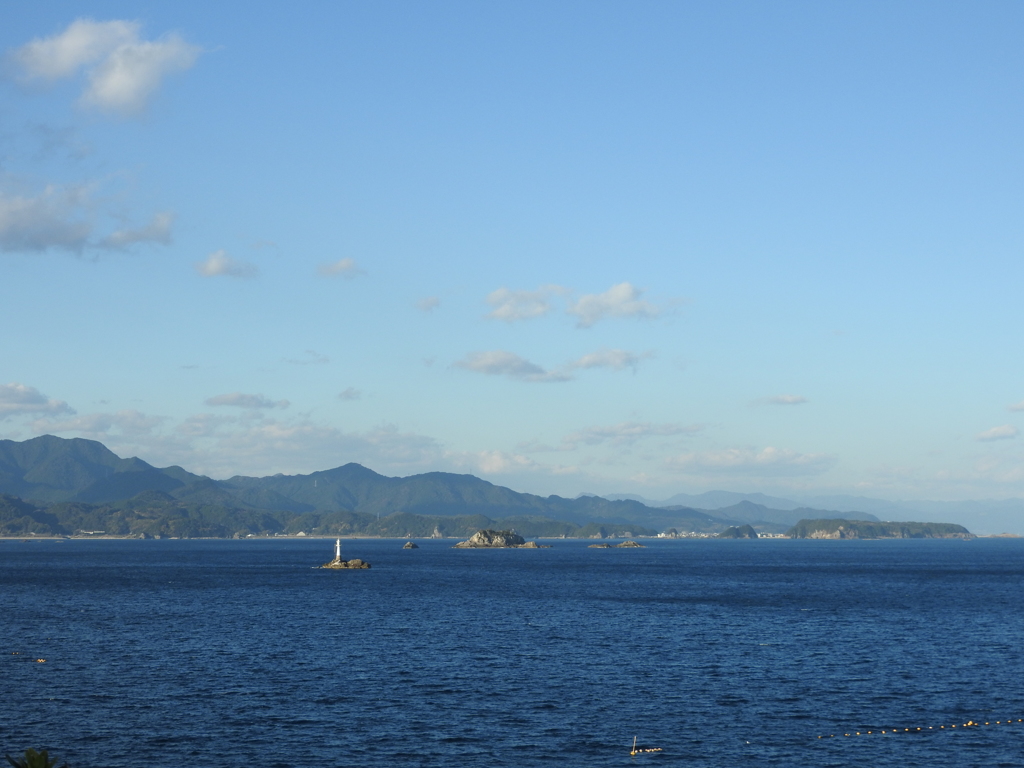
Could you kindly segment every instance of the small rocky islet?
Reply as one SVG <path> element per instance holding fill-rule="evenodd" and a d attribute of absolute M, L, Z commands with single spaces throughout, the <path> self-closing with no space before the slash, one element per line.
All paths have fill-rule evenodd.
<path fill-rule="evenodd" d="M 546 545 L 540 545 L 533 541 L 528 542 L 521 536 L 510 530 L 497 531 L 488 529 L 483 529 L 472 535 L 468 540 L 459 542 L 452 547 L 457 548 L 551 548 Z"/>
<path fill-rule="evenodd" d="M 604 543 L 589 545 L 589 548 L 599 548 L 603 549 L 612 548 L 645 548 L 645 546 L 633 540 L 627 540 L 615 545 Z"/>
<path fill-rule="evenodd" d="M 357 558 L 349 560 L 345 560 L 338 558 L 319 567 L 322 569 L 368 569 L 371 567 L 370 563 Z"/>
<path fill-rule="evenodd" d="M 331 561 L 320 566 L 321 569 L 370 569 L 370 563 L 357 558 L 349 560 L 344 560 L 341 556 L 341 542 L 340 538 L 336 541 L 335 552 L 335 558 Z"/>

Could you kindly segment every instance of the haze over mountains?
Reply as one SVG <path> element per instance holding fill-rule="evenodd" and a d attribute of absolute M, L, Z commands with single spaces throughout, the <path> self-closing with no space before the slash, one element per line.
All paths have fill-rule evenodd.
<path fill-rule="evenodd" d="M 469 475 L 435 472 L 405 477 L 386 477 L 356 463 L 303 475 L 256 477 L 237 476 L 216 481 L 176 466 L 157 468 L 138 458 L 121 458 L 97 441 L 60 438 L 46 435 L 21 442 L 0 439 L 0 493 L 39 505 L 118 505 L 131 508 L 129 501 L 143 498 L 149 506 L 196 516 L 201 508 L 226 518 L 243 515 L 257 532 L 315 527 L 316 514 L 347 512 L 382 518 L 400 514 L 437 518 L 483 516 L 491 520 L 556 521 L 578 527 L 590 525 L 628 526 L 653 531 L 669 529 L 715 532 L 738 523 L 749 523 L 767 532 L 780 532 L 802 519 L 832 517 L 877 521 L 875 514 L 854 509 L 822 509 L 779 497 L 718 491 L 692 496 L 681 494 L 660 502 L 634 497 L 605 498 L 586 494 L 573 499 L 520 493 Z M 883 519 L 915 519 L 913 515 Z"/>

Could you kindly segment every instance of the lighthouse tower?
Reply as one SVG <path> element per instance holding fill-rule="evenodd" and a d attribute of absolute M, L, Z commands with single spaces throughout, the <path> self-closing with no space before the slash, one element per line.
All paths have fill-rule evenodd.
<path fill-rule="evenodd" d="M 336 541 L 336 547 L 335 552 L 336 556 L 335 559 L 339 561 L 341 560 L 341 546 L 340 537 Z"/>

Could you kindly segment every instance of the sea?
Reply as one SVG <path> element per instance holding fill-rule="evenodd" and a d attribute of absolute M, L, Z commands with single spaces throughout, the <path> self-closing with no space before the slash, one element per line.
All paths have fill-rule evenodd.
<path fill-rule="evenodd" d="M 76 768 L 180 768 L 191 764 L 266 768 L 450 766 L 461 768 L 552 766 L 860 766 L 871 768 L 1024 766 L 1024 539 L 807 541 L 643 540 L 645 549 L 593 549 L 587 541 L 553 540 L 549 549 L 457 550 L 446 540 L 427 540 L 407 551 L 400 540 L 343 540 L 343 557 L 369 560 L 371 570 L 317 570 L 334 556 L 334 539 L 0 541 L 0 756 L 44 748 Z"/>

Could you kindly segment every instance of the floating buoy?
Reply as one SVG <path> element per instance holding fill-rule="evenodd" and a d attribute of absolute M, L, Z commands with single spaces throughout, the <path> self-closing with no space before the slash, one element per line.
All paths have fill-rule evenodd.
<path fill-rule="evenodd" d="M 1003 724 L 1024 723 L 1024 718 L 1019 718 L 1015 720 L 1011 718 L 1004 721 L 994 721 L 976 722 L 971 719 L 964 723 L 960 724 L 960 728 L 967 728 L 987 726 L 994 724 Z M 925 730 L 935 730 L 936 726 L 929 726 L 925 727 L 906 727 L 902 729 L 903 733 L 916 733 Z M 841 734 L 845 737 L 868 735 L 873 735 L 875 731 L 868 731 L 864 732 L 855 732 Z M 880 734 L 896 734 L 901 732 L 897 727 L 885 730 L 881 730 Z M 947 728 L 954 729 L 958 727 L 957 723 L 947 726 L 941 725 L 936 727 L 940 730 L 943 730 Z M 835 734 L 830 734 L 826 735 L 819 735 L 817 739 L 828 738 L 835 738 Z"/>
<path fill-rule="evenodd" d="M 632 749 L 630 753 L 632 757 L 633 756 L 643 753 L 652 753 L 664 751 L 660 748 L 647 748 L 637 747 L 637 738 L 635 735 Z"/>

